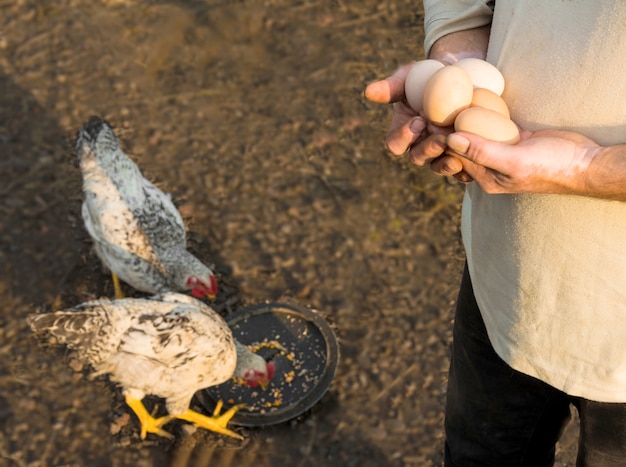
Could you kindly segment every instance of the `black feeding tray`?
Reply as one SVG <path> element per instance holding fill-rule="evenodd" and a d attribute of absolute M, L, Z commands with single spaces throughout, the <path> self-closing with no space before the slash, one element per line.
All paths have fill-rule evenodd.
<path fill-rule="evenodd" d="M 306 308 L 284 303 L 267 303 L 244 308 L 225 318 L 235 338 L 269 361 L 274 361 L 276 373 L 265 390 L 258 387 L 252 388 L 232 379 L 218 386 L 211 387 L 196 394 L 199 401 L 211 414 L 218 400 L 224 401 L 224 411 L 233 405 L 245 404 L 231 420 L 232 425 L 247 426 L 264 426 L 284 422 L 300 415 L 316 404 L 327 391 L 333 379 L 338 361 L 339 349 L 335 334 L 325 319 L 316 312 Z"/>

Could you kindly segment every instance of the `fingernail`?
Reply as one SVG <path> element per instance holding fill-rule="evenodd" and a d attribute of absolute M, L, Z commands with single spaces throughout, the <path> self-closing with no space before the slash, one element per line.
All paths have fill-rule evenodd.
<path fill-rule="evenodd" d="M 466 153 L 468 149 L 470 144 L 469 140 L 465 137 L 458 134 L 452 133 L 447 138 L 447 145 L 454 151 L 462 154 Z"/>
<path fill-rule="evenodd" d="M 417 135 L 421 134 L 425 128 L 425 121 L 420 118 L 415 118 L 410 124 L 410 128 L 411 132 Z"/>

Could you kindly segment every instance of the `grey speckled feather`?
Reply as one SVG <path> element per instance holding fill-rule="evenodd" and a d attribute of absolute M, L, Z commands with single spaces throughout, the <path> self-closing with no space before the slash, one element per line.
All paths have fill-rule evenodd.
<path fill-rule="evenodd" d="M 83 179 L 84 198 L 82 212 L 85 227 L 93 240 L 96 252 L 105 265 L 122 280 L 140 291 L 155 293 L 170 291 L 182 291 L 190 289 L 188 278 L 195 277 L 208 289 L 216 293 L 216 282 L 212 271 L 186 250 L 186 235 L 184 223 L 170 197 L 145 178 L 137 166 L 120 148 L 119 141 L 110 125 L 98 117 L 92 117 L 78 132 L 76 146 Z"/>
<path fill-rule="evenodd" d="M 68 310 L 44 314 L 29 315 L 29 323 L 34 332 L 50 332 L 62 343 L 75 350 L 79 359 L 93 366 L 97 373 L 109 373 L 112 381 L 120 384 L 126 393 L 139 400 L 148 394 L 165 398 L 169 413 L 178 414 L 186 410 L 194 393 L 198 390 L 222 383 L 234 375 L 239 376 L 250 370 L 265 370 L 266 362 L 235 341 L 229 328 L 221 316 L 204 303 L 187 295 L 175 293 L 168 293 L 146 298 L 129 298 L 113 301 L 106 299 L 90 301 Z"/>

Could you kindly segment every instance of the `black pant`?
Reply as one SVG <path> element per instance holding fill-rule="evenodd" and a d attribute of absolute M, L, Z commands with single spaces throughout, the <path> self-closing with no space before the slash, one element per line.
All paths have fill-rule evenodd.
<path fill-rule="evenodd" d="M 570 404 L 574 404 L 579 412 L 581 425 L 577 466 L 595 467 L 626 466 L 626 403 L 603 403 L 572 397 L 537 379 L 514 370 L 497 355 L 490 344 L 484 324 L 475 300 L 469 275 L 466 268 L 461 285 L 454 324 L 453 345 L 448 387 L 445 427 L 446 431 L 445 466 L 456 467 L 490 466 L 497 467 L 517 466 L 541 467 L 554 465 L 555 445 L 570 417 Z"/>

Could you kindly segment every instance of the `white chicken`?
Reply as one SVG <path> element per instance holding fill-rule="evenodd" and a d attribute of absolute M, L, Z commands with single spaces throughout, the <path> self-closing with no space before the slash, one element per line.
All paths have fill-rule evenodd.
<path fill-rule="evenodd" d="M 145 438 L 148 432 L 167 437 L 173 437 L 161 427 L 175 418 L 192 422 L 197 426 L 242 440 L 240 435 L 226 427 L 240 406 L 234 406 L 220 416 L 222 402 L 218 403 L 213 416 L 204 415 L 189 409 L 190 402 L 196 391 L 225 382 L 232 377 L 243 379 L 247 385 L 265 387 L 274 375 L 275 367 L 234 339 L 230 329 L 220 315 L 201 301 L 180 293 L 166 293 L 146 298 L 128 298 L 116 300 L 101 299 L 87 302 L 68 310 L 42 314 L 31 314 L 28 319 L 31 329 L 36 332 L 50 332 L 61 343 L 76 351 L 78 359 L 93 366 L 97 374 L 109 374 L 111 380 L 122 386 L 126 402 L 137 416 L 141 425 L 141 437 Z M 141 400 L 149 394 L 165 398 L 168 415 L 160 418 L 151 417 Z"/>
<path fill-rule="evenodd" d="M 190 291 L 197 299 L 206 296 L 214 298 L 217 292 L 217 282 L 212 270 L 186 250 L 186 230 L 181 216 L 170 197 L 145 178 L 137 166 L 120 148 L 119 141 L 110 125 L 99 117 L 93 117 L 79 130 L 76 140 L 76 148 L 82 174 L 84 198 L 82 209 L 82 215 L 86 229 L 93 240 L 96 253 L 113 275 L 116 298 L 124 298 L 117 277 L 140 291 L 151 293 Z"/>

